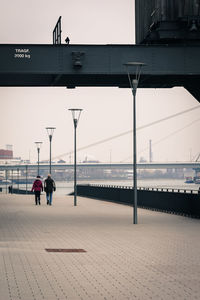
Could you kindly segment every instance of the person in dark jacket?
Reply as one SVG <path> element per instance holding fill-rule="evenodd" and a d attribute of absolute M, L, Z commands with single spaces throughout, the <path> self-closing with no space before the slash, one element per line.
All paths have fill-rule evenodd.
<path fill-rule="evenodd" d="M 48 177 L 45 179 L 44 184 L 44 190 L 46 193 L 47 205 L 52 205 L 52 199 L 53 191 L 57 190 L 56 189 L 56 186 L 54 181 L 51 177 L 51 174 L 48 174 Z"/>
<path fill-rule="evenodd" d="M 33 184 L 31 192 L 32 191 L 34 191 L 35 195 L 35 202 L 36 206 L 38 204 L 40 205 L 41 204 L 40 201 L 40 195 L 42 190 L 43 192 L 43 185 L 41 179 L 40 181 L 40 177 L 39 174 Z"/>

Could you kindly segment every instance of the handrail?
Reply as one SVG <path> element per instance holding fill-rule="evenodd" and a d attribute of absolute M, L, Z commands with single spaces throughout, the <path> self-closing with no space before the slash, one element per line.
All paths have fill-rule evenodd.
<path fill-rule="evenodd" d="M 164 188 L 158 187 L 160 188 L 150 187 L 138 187 L 138 190 L 147 191 L 165 192 L 183 193 L 194 194 L 198 194 L 198 190 L 185 189 L 175 188 Z M 78 185 L 89 186 L 99 187 L 108 188 L 114 188 L 129 189 L 133 189 L 133 187 L 131 186 L 125 186 L 111 185 L 93 184 L 80 184 Z"/>

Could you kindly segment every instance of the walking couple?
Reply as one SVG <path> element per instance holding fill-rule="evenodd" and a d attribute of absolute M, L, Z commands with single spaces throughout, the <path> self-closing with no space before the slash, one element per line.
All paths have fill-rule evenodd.
<path fill-rule="evenodd" d="M 47 206 L 48 205 L 52 205 L 52 199 L 53 191 L 57 190 L 56 189 L 56 186 L 54 181 L 51 177 L 51 174 L 48 174 L 48 175 L 44 182 L 44 190 L 46 193 Z M 35 195 L 35 202 L 36 206 L 38 203 L 40 206 L 40 195 L 42 190 L 43 192 L 43 184 L 41 180 L 39 174 L 33 184 L 31 192 L 32 191 L 34 191 Z"/>

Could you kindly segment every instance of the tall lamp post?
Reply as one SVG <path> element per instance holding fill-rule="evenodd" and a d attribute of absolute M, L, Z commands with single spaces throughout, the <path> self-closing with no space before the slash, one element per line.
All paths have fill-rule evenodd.
<path fill-rule="evenodd" d="M 132 90 L 133 98 L 133 181 L 134 197 L 134 201 L 133 205 L 134 209 L 133 214 L 133 223 L 136 224 L 138 223 L 137 212 L 137 157 L 136 138 L 136 93 L 139 82 L 142 67 L 146 65 L 145 64 L 140 62 L 127 62 L 125 64 L 128 76 L 129 83 Z M 134 68 L 134 79 L 131 79 L 130 70 L 130 68 Z"/>
<path fill-rule="evenodd" d="M 37 148 L 38 158 L 38 170 L 37 174 L 39 177 L 39 162 L 40 150 L 42 143 L 43 142 L 35 142 Z"/>
<path fill-rule="evenodd" d="M 49 172 L 51 175 L 51 144 L 54 131 L 56 128 L 54 127 L 46 127 L 47 132 L 49 137 L 50 147 L 50 152 L 49 167 Z"/>
<path fill-rule="evenodd" d="M 82 110 L 83 109 L 69 109 L 70 112 L 71 110 L 74 126 L 74 206 L 78 205 L 77 204 L 77 190 L 76 173 L 76 130 L 78 123 Z"/>
<path fill-rule="evenodd" d="M 8 191 L 7 187 L 8 181 L 8 170 L 6 168 L 5 173 L 6 177 L 5 175 L 6 179 L 6 195 L 7 193 L 7 189 Z"/>
<path fill-rule="evenodd" d="M 19 192 L 19 168 L 17 168 L 17 175 L 18 189 L 18 194 Z"/>
<path fill-rule="evenodd" d="M 28 177 L 28 165 L 26 165 L 26 195 L 27 193 L 28 188 L 27 190 L 28 182 L 27 184 Z"/>
<path fill-rule="evenodd" d="M 13 169 L 11 170 L 12 172 L 12 183 L 11 188 L 12 186 L 11 190 L 11 194 L 12 192 L 14 183 L 13 180 Z"/>

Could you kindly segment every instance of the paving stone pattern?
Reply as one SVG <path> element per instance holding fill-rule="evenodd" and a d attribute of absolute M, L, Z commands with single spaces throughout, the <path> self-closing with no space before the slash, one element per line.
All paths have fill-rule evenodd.
<path fill-rule="evenodd" d="M 73 207 L 73 196 L 57 196 L 55 192 L 52 206 L 47 206 L 44 195 L 42 197 L 41 206 L 34 206 L 34 196 L 26 195 L 0 195 L 0 300 L 37 300 L 44 299 L 51 300 L 80 299 L 85 300 L 89 299 L 96 300 L 152 299 L 187 300 L 200 299 L 200 220 L 141 209 L 138 209 L 138 225 L 131 224 L 133 212 L 131 207 L 113 203 L 78 197 L 78 206 Z M 44 249 L 58 249 L 83 249 L 88 252 L 72 253 L 48 252 Z"/>

